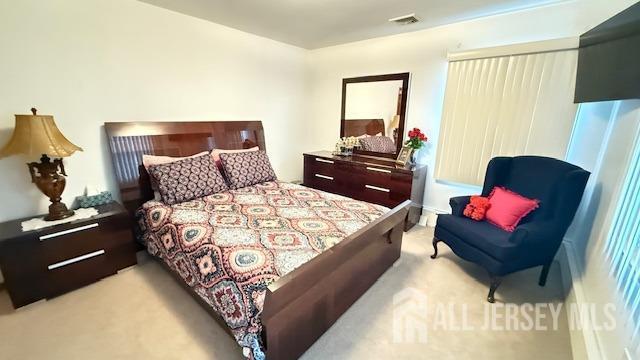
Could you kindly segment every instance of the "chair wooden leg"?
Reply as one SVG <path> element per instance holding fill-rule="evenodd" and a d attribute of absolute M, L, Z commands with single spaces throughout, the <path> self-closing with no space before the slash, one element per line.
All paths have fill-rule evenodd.
<path fill-rule="evenodd" d="M 494 295 L 496 290 L 500 284 L 503 278 L 499 276 L 495 276 L 491 275 L 490 286 L 489 293 L 487 297 L 487 301 L 490 303 L 494 303 L 495 301 Z"/>
<path fill-rule="evenodd" d="M 539 283 L 537 284 L 542 287 L 546 285 L 547 277 L 550 269 L 551 263 L 551 261 L 543 266 L 539 279 Z"/>
<path fill-rule="evenodd" d="M 433 237 L 432 245 L 433 245 L 434 250 L 434 254 L 430 256 L 431 259 L 435 259 L 436 258 L 438 254 L 438 250 L 437 245 L 441 240 L 440 240 L 435 237 Z"/>

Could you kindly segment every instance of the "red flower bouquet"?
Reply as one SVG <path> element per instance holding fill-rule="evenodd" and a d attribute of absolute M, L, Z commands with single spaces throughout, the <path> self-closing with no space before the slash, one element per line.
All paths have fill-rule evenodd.
<path fill-rule="evenodd" d="M 406 141 L 405 145 L 415 150 L 417 150 L 424 146 L 424 145 L 428 140 L 427 136 L 423 133 L 422 133 L 420 129 L 416 128 L 414 128 L 408 132 L 408 137 L 410 138 Z"/>

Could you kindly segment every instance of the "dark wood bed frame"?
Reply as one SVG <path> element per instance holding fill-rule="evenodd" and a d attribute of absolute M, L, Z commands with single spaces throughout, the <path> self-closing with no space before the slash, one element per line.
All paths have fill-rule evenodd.
<path fill-rule="evenodd" d="M 300 356 L 400 257 L 403 227 L 411 201 L 406 201 L 305 264 L 271 284 L 267 290 L 261 319 L 263 326 L 262 338 L 268 359 L 294 359 Z M 123 203 L 132 214 L 142 204 L 152 198 L 148 175 L 142 165 L 141 154 L 186 156 L 214 148 L 239 149 L 257 146 L 266 150 L 263 127 L 261 121 L 218 121 L 214 122 L 139 122 L 105 123 L 113 164 Z M 178 277 L 173 271 L 169 271 L 177 280 L 228 331 L 226 324 L 215 311 Z"/>
<path fill-rule="evenodd" d="M 345 120 L 344 131 L 344 137 L 353 136 L 360 136 L 364 134 L 371 135 L 376 135 L 381 133 L 383 137 L 385 134 L 385 124 L 383 119 L 349 119 Z"/>

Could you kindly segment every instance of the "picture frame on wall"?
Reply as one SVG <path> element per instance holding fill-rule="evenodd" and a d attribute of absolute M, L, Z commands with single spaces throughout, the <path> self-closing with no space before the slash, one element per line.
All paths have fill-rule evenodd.
<path fill-rule="evenodd" d="M 410 163 L 413 150 L 413 149 L 407 146 L 403 146 L 399 153 L 395 162 L 397 165 L 406 166 Z"/>

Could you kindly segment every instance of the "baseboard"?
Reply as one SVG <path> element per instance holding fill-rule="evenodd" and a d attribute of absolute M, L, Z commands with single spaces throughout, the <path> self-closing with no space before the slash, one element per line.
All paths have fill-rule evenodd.
<path fill-rule="evenodd" d="M 420 219 L 420 224 L 424 226 L 435 227 L 438 214 L 442 214 L 449 213 L 449 211 L 427 206 L 423 206 L 423 210 L 422 215 Z"/>
<path fill-rule="evenodd" d="M 560 264 L 563 286 L 566 294 L 564 306 L 566 310 L 573 304 L 580 306 L 585 306 L 588 302 L 580 277 L 583 273 L 583 269 L 582 265 L 578 259 L 575 248 L 571 240 L 565 238 L 556 258 Z M 595 326 L 583 326 L 582 329 L 570 329 L 570 335 L 573 358 L 578 359 L 599 360 L 603 359 L 603 354 L 599 342 L 597 333 L 593 330 Z M 582 320 L 592 322 L 591 318 Z M 567 315 L 569 316 L 568 310 Z"/>

